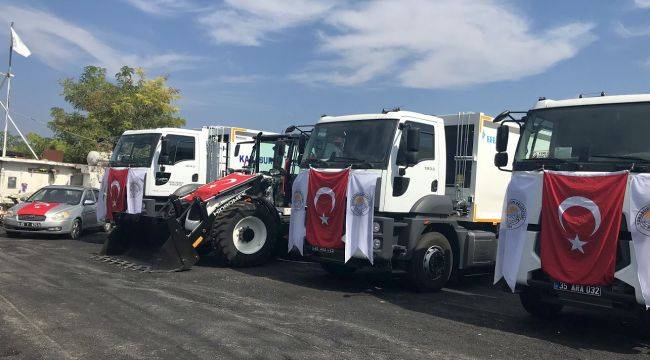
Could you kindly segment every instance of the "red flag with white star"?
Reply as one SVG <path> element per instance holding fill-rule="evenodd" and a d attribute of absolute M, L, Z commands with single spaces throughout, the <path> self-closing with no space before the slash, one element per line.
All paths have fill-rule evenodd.
<path fill-rule="evenodd" d="M 113 212 L 124 212 L 126 209 L 126 185 L 128 173 L 128 168 L 120 169 L 109 168 L 106 202 L 107 211 L 106 216 L 107 219 L 113 219 Z"/>
<path fill-rule="evenodd" d="M 617 244 L 621 221 L 623 204 L 627 181 L 627 172 L 615 173 L 603 175 L 579 174 L 563 174 L 548 171 L 544 173 L 541 218 L 541 268 L 553 279 L 571 284 L 590 285 L 609 285 L 613 281 L 617 249 Z"/>
<path fill-rule="evenodd" d="M 306 202 L 307 206 L 306 221 L 306 239 L 309 244 L 323 248 L 340 249 L 344 248 L 344 244 L 341 239 L 343 232 L 346 210 L 346 194 L 350 169 L 334 172 L 317 171 L 310 168 L 308 184 L 308 190 Z"/>

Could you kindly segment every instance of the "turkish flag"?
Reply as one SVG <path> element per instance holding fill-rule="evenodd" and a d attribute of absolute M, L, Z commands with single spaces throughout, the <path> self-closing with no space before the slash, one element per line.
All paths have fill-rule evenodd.
<path fill-rule="evenodd" d="M 106 219 L 112 219 L 114 212 L 124 212 L 126 209 L 126 187 L 128 172 L 129 169 L 117 169 L 109 168 L 106 204 L 107 210 Z"/>
<path fill-rule="evenodd" d="M 310 169 L 308 183 L 306 225 L 306 239 L 309 244 L 323 248 L 340 249 L 344 248 L 344 244 L 341 239 L 343 233 L 346 210 L 346 195 L 350 169 L 336 172 L 327 172 Z"/>
<path fill-rule="evenodd" d="M 613 282 L 617 249 L 617 244 L 622 215 L 622 210 L 627 181 L 627 172 L 615 173 L 604 175 L 570 175 L 548 171 L 544 172 L 541 220 L 541 268 L 553 279 L 571 284 L 590 285 L 608 285 Z"/>

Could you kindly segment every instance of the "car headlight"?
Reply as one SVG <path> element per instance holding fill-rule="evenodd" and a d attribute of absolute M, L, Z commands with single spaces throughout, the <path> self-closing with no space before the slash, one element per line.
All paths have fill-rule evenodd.
<path fill-rule="evenodd" d="M 70 215 L 71 214 L 67 211 L 63 211 L 58 213 L 57 213 L 52 216 L 52 220 L 63 220 L 69 217 Z"/>

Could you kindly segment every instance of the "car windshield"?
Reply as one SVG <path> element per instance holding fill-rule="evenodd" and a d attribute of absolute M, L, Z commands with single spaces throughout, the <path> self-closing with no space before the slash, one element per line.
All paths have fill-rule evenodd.
<path fill-rule="evenodd" d="M 30 202 L 35 202 L 64 203 L 74 205 L 79 204 L 82 195 L 82 191 L 73 189 L 57 188 L 43 188 L 38 191 L 31 196 L 25 201 Z"/>
<path fill-rule="evenodd" d="M 650 144 L 647 140 L 647 135 L 650 131 L 650 103 L 626 103 L 617 104 L 582 106 L 544 109 L 531 111 L 526 119 L 515 157 L 515 163 L 554 163 L 558 164 L 570 162 L 598 163 L 626 161 L 640 163 L 650 162 Z"/>
<path fill-rule="evenodd" d="M 385 167 L 394 137 L 397 120 L 391 119 L 374 119 L 370 120 L 362 120 L 320 123 L 316 125 L 307 144 L 302 167 L 312 166 L 325 168 L 354 166 L 358 168 L 372 168 Z"/>
<path fill-rule="evenodd" d="M 149 166 L 155 149 L 160 138 L 161 134 L 157 133 L 147 133 L 145 134 L 130 134 L 121 136 L 115 148 L 111 157 L 111 166 Z"/>

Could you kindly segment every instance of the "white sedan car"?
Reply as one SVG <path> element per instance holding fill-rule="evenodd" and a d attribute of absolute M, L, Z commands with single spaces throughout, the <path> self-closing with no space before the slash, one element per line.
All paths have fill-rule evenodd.
<path fill-rule="evenodd" d="M 84 230 L 104 227 L 102 223 L 96 220 L 96 203 L 99 191 L 92 188 L 77 186 L 61 186 L 51 185 L 40 189 L 24 201 L 8 209 L 3 218 L 3 225 L 8 237 L 14 237 L 20 234 L 38 233 L 45 234 L 66 234 L 73 239 L 78 238 Z"/>

